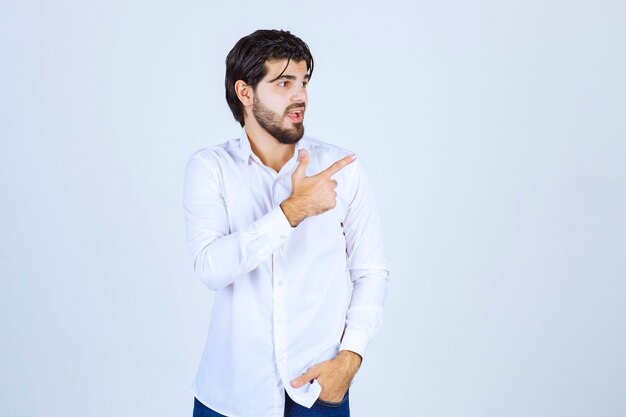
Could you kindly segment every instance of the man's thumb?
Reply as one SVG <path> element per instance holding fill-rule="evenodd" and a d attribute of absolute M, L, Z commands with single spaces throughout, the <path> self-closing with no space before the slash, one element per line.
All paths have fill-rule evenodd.
<path fill-rule="evenodd" d="M 298 154 L 299 164 L 296 168 L 294 172 L 295 176 L 302 177 L 304 177 L 306 168 L 308 166 L 309 158 L 308 152 L 306 149 L 302 148 L 303 149 L 300 149 Z"/>

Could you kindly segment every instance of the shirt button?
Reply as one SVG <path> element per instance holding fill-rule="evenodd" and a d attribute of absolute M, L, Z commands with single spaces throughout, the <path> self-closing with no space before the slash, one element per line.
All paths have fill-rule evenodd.
<path fill-rule="evenodd" d="M 282 354 L 279 358 L 280 361 L 284 363 L 284 361 L 285 363 L 287 359 L 286 354 Z"/>
<path fill-rule="evenodd" d="M 283 285 L 283 281 L 279 281 L 277 282 L 278 286 L 282 286 Z"/>
<path fill-rule="evenodd" d="M 280 235 L 279 236 L 280 239 L 284 239 L 287 237 L 283 234 L 282 234 Z"/>

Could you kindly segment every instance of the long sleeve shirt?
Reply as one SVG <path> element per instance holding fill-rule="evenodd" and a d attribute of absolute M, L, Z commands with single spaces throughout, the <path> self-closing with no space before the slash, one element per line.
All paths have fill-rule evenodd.
<path fill-rule="evenodd" d="M 381 326 L 383 308 L 389 281 L 380 220 L 371 186 L 362 162 L 358 158 L 331 177 L 337 181 L 336 207 L 321 214 L 308 217 L 295 227 L 291 226 L 279 205 L 292 194 L 291 175 L 297 166 L 298 149 L 307 148 L 309 155 L 306 176 L 317 174 L 338 160 L 354 152 L 305 136 L 296 143 L 293 156 L 278 172 L 264 165 L 252 150 L 244 127 L 239 138 L 198 150 L 191 155 L 185 167 L 183 202 L 186 240 L 195 275 L 215 293 L 206 342 L 191 389 L 196 398 L 217 412 L 232 417 L 283 417 L 285 389 L 293 401 L 310 408 L 319 396 L 321 388 L 317 380 L 295 390 L 289 382 L 317 363 L 334 358 L 340 350 L 350 350 L 364 357 L 369 342 Z"/>

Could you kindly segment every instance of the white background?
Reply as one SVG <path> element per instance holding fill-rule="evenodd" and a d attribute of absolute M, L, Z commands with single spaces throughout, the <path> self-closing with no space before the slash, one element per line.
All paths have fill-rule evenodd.
<path fill-rule="evenodd" d="M 622 1 L 493 1 L 275 2 L 125 1 L 0 1 L 0 269 L 1 285 L 0 402 L 5 416 L 191 416 L 193 401 L 190 386 L 203 347 L 213 294 L 193 275 L 185 245 L 182 200 L 183 165 L 194 150 L 237 137 L 240 130 L 224 100 L 224 58 L 238 39 L 261 27 L 290 30 L 309 44 L 316 64 L 309 91 L 305 134 L 356 151 L 368 166 L 383 219 L 392 282 L 382 329 L 373 341 L 350 394 L 353 416 L 484 417 L 623 416 L 626 409 L 626 257 L 626 4 Z"/>

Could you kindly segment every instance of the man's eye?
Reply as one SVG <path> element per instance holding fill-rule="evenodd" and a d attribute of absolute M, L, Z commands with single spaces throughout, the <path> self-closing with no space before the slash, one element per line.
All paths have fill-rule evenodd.
<path fill-rule="evenodd" d="M 276 84 L 280 87 L 283 87 L 290 83 L 288 82 L 290 81 L 283 81 Z M 303 81 L 302 83 L 303 87 L 306 87 L 308 83 L 307 81 Z"/>

